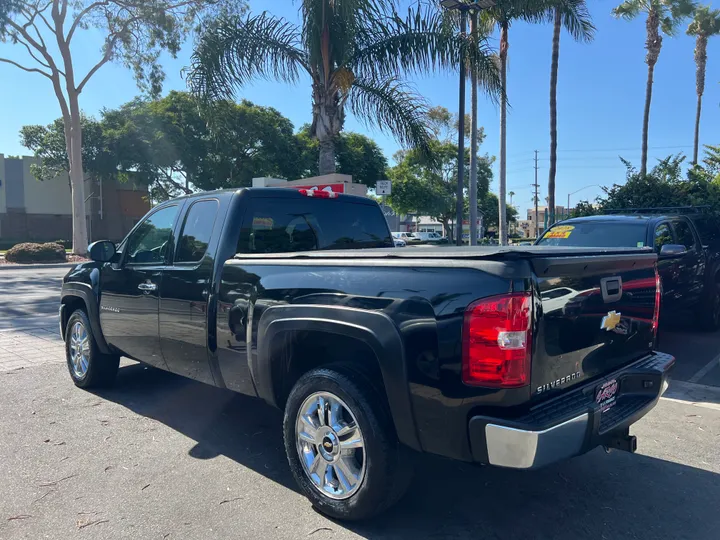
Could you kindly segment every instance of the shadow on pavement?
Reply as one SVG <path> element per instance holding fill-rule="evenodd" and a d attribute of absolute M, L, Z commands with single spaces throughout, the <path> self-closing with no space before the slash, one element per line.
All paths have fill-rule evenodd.
<path fill-rule="evenodd" d="M 720 539 L 720 474 L 646 456 L 615 453 L 607 455 L 600 449 L 589 454 L 540 471 L 524 472 L 475 466 L 428 456 L 418 456 L 415 480 L 406 497 L 391 511 L 369 522 L 335 524 L 368 538 L 576 539 L 663 538 Z M 125 406 L 140 415 L 155 419 L 193 439 L 197 443 L 189 453 L 200 460 L 223 455 L 294 491 L 298 491 L 287 466 L 281 435 L 282 414 L 259 401 L 139 365 L 131 365 L 120 369 L 117 389 L 98 392 L 99 396 Z M 275 465 L 268 471 L 268 462 Z"/>

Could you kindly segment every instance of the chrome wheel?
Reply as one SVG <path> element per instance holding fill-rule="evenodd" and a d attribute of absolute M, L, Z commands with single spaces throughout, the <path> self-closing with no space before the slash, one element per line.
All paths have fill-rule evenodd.
<path fill-rule="evenodd" d="M 71 366 L 74 374 L 78 379 L 82 379 L 87 373 L 89 365 L 90 355 L 90 338 L 86 328 L 82 322 L 77 321 L 73 324 L 70 335 L 70 342 L 69 346 Z"/>
<path fill-rule="evenodd" d="M 363 436 L 355 417 L 348 407 L 340 398 L 329 392 L 315 392 L 305 399 L 298 412 L 295 429 L 297 450 L 304 470 L 316 489 L 326 496 L 333 499 L 345 499 L 351 497 L 362 485 L 366 468 L 366 456 Z"/>

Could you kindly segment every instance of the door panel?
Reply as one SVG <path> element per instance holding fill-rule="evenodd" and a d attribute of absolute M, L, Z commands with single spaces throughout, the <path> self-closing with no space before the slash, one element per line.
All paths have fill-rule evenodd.
<path fill-rule="evenodd" d="M 208 304 L 214 261 L 209 249 L 220 204 L 216 199 L 196 201 L 188 210 L 180 233 L 173 266 L 165 268 L 160 295 L 159 327 L 161 348 L 169 370 L 184 376 L 210 384 L 215 384 L 210 367 L 208 353 Z"/>
<path fill-rule="evenodd" d="M 163 369 L 167 368 L 161 352 L 158 327 L 159 295 L 163 278 L 163 272 L 172 250 L 173 230 L 178 213 L 178 205 L 169 205 L 158 209 L 147 217 L 131 234 L 123 246 L 119 264 L 105 265 L 101 277 L 100 324 L 107 342 L 126 356 Z"/>
<path fill-rule="evenodd" d="M 660 258 L 657 263 L 658 269 L 662 284 L 663 292 L 662 304 L 663 308 L 672 309 L 677 307 L 679 298 L 677 289 L 678 273 L 678 262 L 677 258 Z M 668 222 L 664 222 L 657 225 L 654 232 L 654 245 L 655 251 L 659 254 L 661 247 L 664 245 L 677 243 L 673 231 Z"/>
<path fill-rule="evenodd" d="M 695 306 L 701 299 L 704 283 L 703 279 L 705 266 L 703 252 L 699 247 L 689 223 L 684 220 L 673 221 L 673 226 L 677 243 L 686 246 L 687 254 L 677 259 L 677 291 L 683 307 Z"/>

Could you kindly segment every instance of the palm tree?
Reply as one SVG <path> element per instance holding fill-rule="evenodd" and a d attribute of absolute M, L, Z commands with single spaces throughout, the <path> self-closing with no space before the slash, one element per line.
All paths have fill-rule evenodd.
<path fill-rule="evenodd" d="M 641 165 L 640 174 L 644 176 L 647 172 L 647 162 L 648 132 L 654 70 L 661 50 L 663 38 L 661 32 L 668 36 L 672 36 L 682 20 L 693 12 L 695 5 L 691 0 L 627 0 L 612 10 L 615 17 L 631 20 L 643 13 L 647 13 L 646 26 L 646 46 L 647 54 L 645 60 L 648 66 L 643 123 Z"/>
<path fill-rule="evenodd" d="M 720 10 L 711 10 L 709 6 L 699 6 L 695 12 L 694 17 L 687 30 L 687 34 L 696 37 L 696 43 L 694 54 L 696 65 L 696 82 L 697 102 L 694 137 L 693 164 L 697 164 L 699 144 L 699 131 L 702 103 L 702 98 L 705 86 L 705 79 L 707 56 L 707 43 L 709 37 L 720 35 Z"/>
<path fill-rule="evenodd" d="M 510 191 L 508 194 L 510 198 L 510 204 L 512 207 L 512 201 L 515 194 L 515 192 L 514 191 Z"/>
<path fill-rule="evenodd" d="M 550 159 L 548 183 L 548 210 L 550 217 L 549 223 L 554 223 L 555 213 L 555 181 L 557 165 L 557 88 L 560 36 L 561 30 L 563 26 L 576 41 L 583 41 L 588 42 L 593 39 L 595 30 L 585 0 L 560 0 L 551 12 L 554 24 L 552 50 L 550 93 Z"/>
<path fill-rule="evenodd" d="M 208 28 L 201 36 L 193 57 L 189 80 L 192 89 L 207 101 L 233 97 L 235 90 L 257 77 L 295 83 L 303 71 L 310 75 L 312 86 L 312 135 L 318 138 L 320 147 L 319 174 L 330 174 L 336 170 L 335 148 L 336 138 L 343 128 L 347 108 L 361 120 L 371 125 L 387 129 L 404 145 L 420 147 L 428 152 L 430 138 L 425 120 L 427 109 L 425 100 L 410 89 L 399 77 L 407 73 L 458 66 L 462 57 L 469 57 L 482 73 L 481 81 L 490 93 L 500 93 L 498 72 L 487 45 L 470 48 L 468 38 L 457 33 L 450 17 L 431 8 L 411 7 L 405 19 L 400 18 L 389 0 L 301 0 L 302 25 L 298 26 L 266 13 L 246 18 L 223 17 Z"/>
<path fill-rule="evenodd" d="M 500 48 L 499 52 L 500 78 L 502 97 L 500 104 L 500 129 L 499 192 L 498 196 L 499 204 L 499 236 L 501 245 L 507 245 L 506 193 L 507 137 L 507 63 L 509 44 L 508 34 L 511 24 L 517 20 L 534 23 L 543 22 L 549 9 L 555 5 L 559 0 L 496 0 L 495 5 L 481 12 L 481 20 L 486 31 L 492 26 L 497 26 L 500 32 Z"/>

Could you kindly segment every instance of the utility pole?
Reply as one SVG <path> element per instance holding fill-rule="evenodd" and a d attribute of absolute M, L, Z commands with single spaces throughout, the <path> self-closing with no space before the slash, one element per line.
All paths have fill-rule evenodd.
<path fill-rule="evenodd" d="M 536 149 L 535 154 L 535 163 L 534 167 L 535 171 L 535 180 L 533 185 L 534 189 L 535 218 L 535 238 L 538 238 L 539 234 L 539 218 L 538 207 L 539 195 L 538 172 L 538 152 Z"/>
<path fill-rule="evenodd" d="M 459 110 L 458 149 L 458 174 L 456 194 L 456 243 L 459 247 L 463 245 L 462 235 L 463 231 L 464 197 L 464 182 L 465 124 L 465 106 L 466 94 L 465 90 L 466 76 L 466 65 L 465 58 L 462 58 L 460 64 Z M 461 33 L 463 38 L 467 32 L 467 11 L 463 10 L 460 15 L 461 23 Z"/>
<path fill-rule="evenodd" d="M 478 234 L 477 228 L 478 214 L 477 203 L 478 199 L 477 194 L 478 170 L 477 162 L 478 144 L 478 139 L 477 135 L 478 127 L 478 81 L 477 70 L 475 66 L 471 66 L 471 144 L 470 167 L 470 191 L 469 195 L 470 219 L 469 233 L 470 232 L 469 244 L 476 247 Z M 476 47 L 478 35 L 477 36 L 478 16 L 477 10 L 471 13 L 470 26 L 470 30 L 472 39 L 473 47 Z"/>

